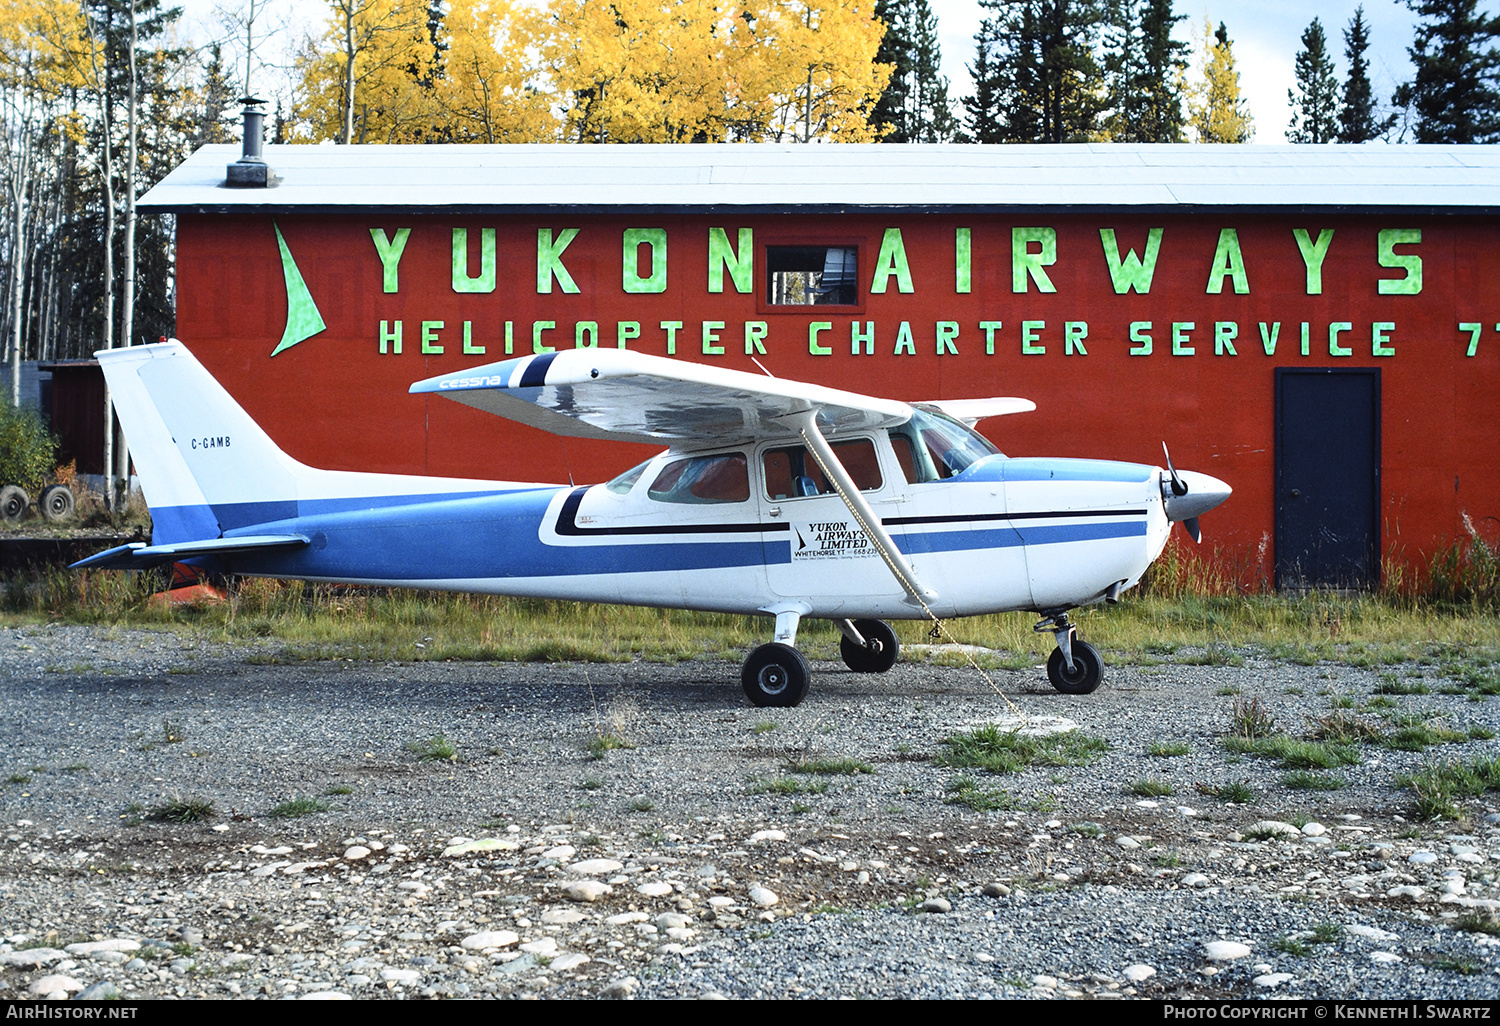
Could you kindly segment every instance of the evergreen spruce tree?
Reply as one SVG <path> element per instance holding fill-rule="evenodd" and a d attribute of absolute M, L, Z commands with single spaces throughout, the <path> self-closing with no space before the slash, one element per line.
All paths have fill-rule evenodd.
<path fill-rule="evenodd" d="M 994 49 L 996 43 L 992 20 L 985 19 L 975 36 L 975 60 L 968 68 L 974 86 L 974 93 L 962 99 L 967 123 L 967 139 L 977 143 L 1002 143 L 1002 125 L 999 114 Z"/>
<path fill-rule="evenodd" d="M 1109 86 L 1109 112 L 1105 129 L 1112 142 L 1181 142 L 1184 122 L 1182 87 L 1188 45 L 1172 39 L 1172 27 L 1187 16 L 1173 14 L 1172 0 L 1112 0 L 1106 20 L 1105 68 Z"/>
<path fill-rule="evenodd" d="M 1100 6 L 1092 0 L 980 0 L 989 13 L 976 40 L 984 49 L 985 81 L 978 78 L 979 54 L 974 68 L 976 97 L 985 89 L 990 139 L 982 139 L 974 105 L 969 106 L 972 135 L 981 141 L 1018 142 L 1074 142 L 1097 137 L 1105 101 L 1104 73 L 1094 55 L 1094 42 L 1104 16 Z"/>
<path fill-rule="evenodd" d="M 1477 0 L 1408 0 L 1409 7 L 1421 17 L 1408 52 L 1415 69 L 1413 80 L 1398 87 L 1393 102 L 1399 107 L 1409 108 L 1415 120 L 1415 141 L 1419 143 L 1487 143 L 1500 139 L 1500 94 L 1495 83 L 1500 57 L 1489 43 L 1500 31 L 1500 22 L 1477 12 Z"/>
<path fill-rule="evenodd" d="M 1380 137 L 1394 125 L 1395 114 L 1382 119 L 1376 116 L 1374 95 L 1368 73 L 1369 63 L 1364 54 L 1369 45 L 1368 27 L 1365 23 L 1362 5 L 1357 7 L 1348 27 L 1344 30 L 1345 54 L 1349 69 L 1342 91 L 1339 118 L 1338 141 L 1342 143 L 1363 143 Z"/>
<path fill-rule="evenodd" d="M 215 43 L 210 46 L 209 60 L 205 68 L 203 82 L 199 90 L 199 113 L 192 137 L 193 147 L 212 143 L 219 144 L 237 141 L 233 129 L 235 115 L 225 113 L 236 106 L 236 87 L 229 79 L 220 44 Z"/>
<path fill-rule="evenodd" d="M 1296 89 L 1288 92 L 1292 116 L 1286 139 L 1293 143 L 1326 143 L 1334 140 L 1339 129 L 1336 109 L 1338 84 L 1332 60 L 1327 50 L 1325 33 L 1319 18 L 1314 18 L 1302 35 L 1303 48 L 1295 57 Z"/>
<path fill-rule="evenodd" d="M 890 83 L 871 113 L 870 123 L 885 132 L 881 141 L 898 143 L 917 142 L 945 142 L 952 139 L 957 128 L 947 93 L 948 81 L 940 73 L 941 59 L 937 33 L 937 20 L 927 0 L 876 0 L 875 15 L 887 28 L 875 61 L 893 66 Z"/>

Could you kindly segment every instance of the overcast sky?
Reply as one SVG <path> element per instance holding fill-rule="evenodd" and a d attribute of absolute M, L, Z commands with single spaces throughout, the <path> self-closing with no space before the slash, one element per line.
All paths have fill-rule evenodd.
<path fill-rule="evenodd" d="M 1204 18 L 1226 22 L 1241 75 L 1241 84 L 1255 120 L 1255 142 L 1282 143 L 1289 115 L 1287 92 L 1294 84 L 1294 60 L 1302 33 L 1314 16 L 1322 21 L 1341 81 L 1345 73 L 1342 34 L 1357 4 L 1323 0 L 1217 0 L 1209 7 L 1194 0 L 1176 0 L 1176 12 L 1190 16 L 1177 26 L 1177 37 L 1199 46 Z M 1411 75 L 1406 49 L 1411 44 L 1414 17 L 1405 4 L 1390 0 L 1365 0 L 1365 14 L 1372 42 L 1367 56 L 1378 103 L 1387 103 L 1394 88 Z M 950 82 L 950 96 L 956 98 L 973 92 L 967 66 L 973 59 L 973 39 L 984 14 L 976 0 L 929 0 L 939 19 L 944 71 Z M 315 0 L 271 0 L 269 15 L 262 24 L 287 23 L 287 41 L 324 21 L 326 5 Z M 224 32 L 214 13 L 216 7 L 243 8 L 245 0 L 185 0 L 185 28 L 192 41 L 201 43 Z M 279 41 L 266 49 L 280 51 L 291 48 Z"/>

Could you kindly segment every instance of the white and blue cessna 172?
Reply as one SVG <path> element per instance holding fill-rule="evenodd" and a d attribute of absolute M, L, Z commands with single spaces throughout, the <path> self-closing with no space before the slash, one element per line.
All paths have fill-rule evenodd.
<path fill-rule="evenodd" d="M 180 342 L 98 353 L 154 519 L 153 541 L 112 548 L 74 565 L 135 570 L 187 559 L 240 575 L 645 605 L 775 616 L 775 641 L 753 649 L 742 667 L 743 690 L 756 706 L 795 706 L 809 690 L 810 667 L 794 645 L 801 618 L 831 618 L 842 632 L 842 659 L 855 672 L 886 672 L 898 657 L 897 639 L 887 621 L 1033 610 L 1056 639 L 1047 674 L 1058 691 L 1088 694 L 1102 681 L 1098 651 L 1076 638 L 1067 612 L 1080 605 L 1115 601 L 1163 550 L 1174 520 L 1198 537 L 1197 516 L 1226 500 L 1231 488 L 1211 476 L 1137 464 L 1067 459 L 1007 458 L 971 427 L 981 418 L 1035 409 L 1030 400 L 1003 398 L 906 403 L 623 350 L 581 349 L 522 357 L 416 382 L 410 392 L 440 395 L 559 435 L 663 443 L 671 448 L 604 484 L 582 487 L 317 470 L 286 456 Z"/>

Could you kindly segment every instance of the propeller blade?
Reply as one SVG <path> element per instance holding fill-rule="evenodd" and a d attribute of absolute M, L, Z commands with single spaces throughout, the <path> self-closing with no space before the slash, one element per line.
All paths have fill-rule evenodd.
<path fill-rule="evenodd" d="M 1188 486 L 1179 475 L 1172 463 L 1166 443 L 1163 440 L 1162 445 L 1167 469 L 1171 478 L 1171 490 L 1174 495 L 1180 497 L 1188 493 Z"/>
<path fill-rule="evenodd" d="M 1199 520 L 1197 516 L 1184 519 L 1183 524 L 1192 540 L 1196 543 L 1201 543 L 1201 530 Z"/>

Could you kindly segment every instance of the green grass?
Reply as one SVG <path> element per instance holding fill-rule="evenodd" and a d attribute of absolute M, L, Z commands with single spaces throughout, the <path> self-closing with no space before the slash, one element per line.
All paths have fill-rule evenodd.
<path fill-rule="evenodd" d="M 162 739 L 164 743 L 181 743 L 187 740 L 185 725 L 180 721 L 176 721 L 169 719 L 162 719 Z"/>
<path fill-rule="evenodd" d="M 1129 789 L 1132 794 L 1143 797 L 1163 797 L 1173 794 L 1173 787 L 1170 782 L 1152 778 L 1143 778 L 1135 781 L 1131 784 Z"/>
<path fill-rule="evenodd" d="M 973 778 L 966 775 L 959 775 L 952 778 L 946 785 L 944 803 L 951 804 L 964 805 L 976 811 L 1010 810 L 1015 808 L 1015 804 L 1008 792 L 1002 789 L 982 789 Z"/>
<path fill-rule="evenodd" d="M 1462 743 L 1470 739 L 1466 733 L 1457 731 L 1420 716 L 1410 715 L 1402 717 L 1392 717 L 1391 724 L 1393 729 L 1382 741 L 1387 747 L 1398 750 L 1420 752 L 1433 745 Z"/>
<path fill-rule="evenodd" d="M 367 660 L 623 661 L 633 659 L 672 661 L 709 656 L 739 657 L 769 633 L 766 618 L 550 601 L 250 580 L 242 581 L 225 604 L 193 607 L 150 606 L 147 601 L 158 585 L 149 574 L 56 570 L 12 574 L 0 584 L 0 610 L 11 624 L 86 623 L 208 630 L 230 640 L 276 639 L 282 647 L 259 655 L 269 661 L 333 658 Z M 1147 585 L 1128 593 L 1118 607 L 1081 609 L 1075 618 L 1090 642 L 1127 660 L 1137 655 L 1222 664 L 1253 654 L 1303 663 L 1328 662 L 1374 666 L 1427 661 L 1480 696 L 1500 693 L 1500 603 L 1383 595 L 1309 596 L 1243 595 L 1228 576 L 1216 573 L 1175 542 L 1150 570 Z M 971 618 L 953 624 L 956 637 L 1003 652 L 1006 665 L 1030 666 L 1046 657 L 1053 642 L 1032 632 L 1033 615 L 1020 613 Z M 836 658 L 840 634 L 831 622 L 810 619 L 799 632 L 799 645 L 812 658 Z M 926 624 L 897 623 L 902 643 L 925 642 Z"/>
<path fill-rule="evenodd" d="M 409 742 L 404 746 L 406 750 L 415 754 L 420 762 L 435 761 L 444 761 L 455 762 L 459 761 L 458 749 L 443 734 L 439 733 L 426 738 Z"/>
<path fill-rule="evenodd" d="M 786 775 L 772 778 L 760 777 L 752 778 L 747 787 L 748 794 L 783 794 L 787 795 L 798 794 L 823 793 L 829 789 L 829 781 L 824 779 L 806 780 Z"/>
<path fill-rule="evenodd" d="M 279 819 L 296 818 L 328 811 L 330 807 L 328 802 L 309 797 L 295 797 L 277 804 L 268 813 L 269 817 Z"/>
<path fill-rule="evenodd" d="M 1419 681 L 1392 679 L 1379 681 L 1373 689 L 1375 694 L 1409 696 L 1430 694 L 1432 689 Z"/>
<path fill-rule="evenodd" d="M 1260 738 L 1226 737 L 1223 744 L 1229 751 L 1275 760 L 1282 769 L 1331 769 L 1346 765 L 1358 765 L 1362 760 L 1358 752 L 1353 746 L 1296 739 L 1283 734 Z"/>
<path fill-rule="evenodd" d="M 788 772 L 797 774 L 830 776 L 839 775 L 875 774 L 874 767 L 869 763 L 848 758 L 838 759 L 811 759 L 795 760 L 788 763 L 786 768 Z"/>
<path fill-rule="evenodd" d="M 1190 753 L 1190 746 L 1185 743 L 1154 743 L 1147 749 L 1150 756 L 1162 758 L 1186 756 Z"/>
<path fill-rule="evenodd" d="M 951 735 L 941 742 L 941 749 L 934 759 L 935 764 L 957 768 L 979 768 L 995 773 L 1016 773 L 1029 766 L 1084 766 L 1096 761 L 1110 748 L 1108 742 L 1101 738 L 1076 732 L 1040 737 L 1034 737 L 1003 731 L 991 723 L 963 734 Z"/>
<path fill-rule="evenodd" d="M 1285 954 L 1304 957 L 1310 954 L 1313 946 L 1336 943 L 1342 935 L 1344 929 L 1338 924 L 1326 921 L 1316 925 L 1310 930 L 1294 935 L 1284 935 L 1271 942 L 1272 950 Z"/>
<path fill-rule="evenodd" d="M 777 729 L 779 725 L 771 721 L 761 721 L 754 724 L 751 729 L 752 734 L 761 734 L 768 733 Z"/>
<path fill-rule="evenodd" d="M 1492 936 L 1500 937 L 1500 917 L 1493 913 L 1476 912 L 1462 915 L 1453 922 L 1454 928 L 1465 932 L 1482 933 Z"/>
<path fill-rule="evenodd" d="M 1334 774 L 1321 773 L 1303 770 L 1295 770 L 1282 775 L 1281 782 L 1285 787 L 1298 790 L 1321 790 L 1328 791 L 1342 789 L 1348 785 L 1344 777 Z"/>
<path fill-rule="evenodd" d="M 1349 744 L 1382 739 L 1384 732 L 1380 725 L 1344 708 L 1339 708 L 1314 720 L 1310 732 L 1312 739 L 1340 744 Z"/>
<path fill-rule="evenodd" d="M 1236 804 L 1247 804 L 1256 798 L 1256 792 L 1246 780 L 1235 780 L 1217 784 L 1201 783 L 1195 785 L 1195 789 L 1200 793 Z"/>
<path fill-rule="evenodd" d="M 26 773 L 17 772 L 9 775 L 7 779 L 9 783 L 16 784 L 24 784 L 28 783 L 32 780 L 32 776 Z"/>
<path fill-rule="evenodd" d="M 352 794 L 354 790 L 349 785 L 339 784 L 335 784 L 326 788 L 324 792 L 325 796 L 342 796 Z"/>
<path fill-rule="evenodd" d="M 1419 819 L 1459 819 L 1463 815 L 1456 800 L 1478 798 L 1490 791 L 1500 791 L 1500 755 L 1488 758 L 1480 757 L 1464 762 L 1429 763 L 1417 772 L 1398 775 L 1395 780 L 1396 787 L 1411 790 L 1416 799 L 1416 812 Z"/>
<path fill-rule="evenodd" d="M 586 747 L 592 759 L 602 759 L 609 751 L 634 749 L 635 745 L 616 733 L 612 732 L 606 732 L 594 735 L 590 740 Z"/>
<path fill-rule="evenodd" d="M 654 809 L 654 802 L 641 796 L 630 801 L 627 806 L 630 811 L 637 812 L 648 812 Z"/>
<path fill-rule="evenodd" d="M 189 823 L 198 822 L 211 818 L 214 814 L 214 805 L 210 800 L 195 796 L 185 797 L 173 796 L 161 805 L 150 810 L 146 818 L 156 821 L 176 823 Z"/>

